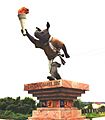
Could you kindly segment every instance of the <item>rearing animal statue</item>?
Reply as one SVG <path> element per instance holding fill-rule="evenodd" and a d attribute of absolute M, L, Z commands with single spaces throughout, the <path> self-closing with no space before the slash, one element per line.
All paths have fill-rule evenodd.
<path fill-rule="evenodd" d="M 49 61 L 52 63 L 55 57 L 59 56 L 61 58 L 62 64 L 65 64 L 65 62 L 62 58 L 62 55 L 60 53 L 60 49 L 62 49 L 66 58 L 69 58 L 70 57 L 68 53 L 67 54 L 67 50 L 65 44 L 57 39 L 52 37 L 49 32 L 50 25 L 48 21 L 46 25 L 47 28 L 43 30 L 39 29 L 41 28 L 36 27 L 36 30 L 34 34 L 35 37 L 31 36 L 27 30 L 26 29 L 26 33 L 25 35 L 23 34 L 23 35 L 28 37 L 30 41 L 34 44 L 36 48 L 40 48 L 40 49 L 44 50 L 45 53 Z M 21 29 L 22 34 L 23 32 Z"/>

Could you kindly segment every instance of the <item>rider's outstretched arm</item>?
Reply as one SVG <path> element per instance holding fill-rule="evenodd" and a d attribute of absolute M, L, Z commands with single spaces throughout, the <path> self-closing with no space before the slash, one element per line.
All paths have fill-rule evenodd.
<path fill-rule="evenodd" d="M 40 41 L 36 39 L 28 33 L 27 29 L 25 29 L 26 33 L 24 36 L 27 36 L 32 43 L 34 44 L 36 48 L 42 48 Z"/>
<path fill-rule="evenodd" d="M 36 39 L 28 33 L 28 32 L 25 28 L 26 34 L 26 35 L 33 44 L 35 44 Z"/>

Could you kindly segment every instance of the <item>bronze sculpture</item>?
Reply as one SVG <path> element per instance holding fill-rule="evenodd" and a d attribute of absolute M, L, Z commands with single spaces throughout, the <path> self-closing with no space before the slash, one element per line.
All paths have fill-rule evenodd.
<path fill-rule="evenodd" d="M 23 30 L 21 30 L 21 31 L 23 35 L 23 36 L 27 36 L 31 42 L 35 45 L 36 48 L 40 48 L 40 49 L 44 50 L 45 53 L 48 59 L 50 64 L 49 63 L 50 69 L 51 71 L 51 67 L 53 66 L 51 66 L 55 57 L 59 56 L 63 65 L 65 64 L 65 62 L 63 58 L 62 57 L 66 56 L 64 57 L 68 58 L 70 57 L 67 51 L 65 44 L 57 39 L 52 37 L 49 32 L 50 25 L 48 21 L 46 25 L 47 28 L 43 30 L 39 29 L 41 28 L 36 27 L 36 31 L 34 33 L 34 37 L 30 35 L 27 29 L 25 29 L 26 33 L 27 34 L 23 34 Z M 62 49 L 64 53 L 64 55 L 61 54 L 60 51 Z"/>

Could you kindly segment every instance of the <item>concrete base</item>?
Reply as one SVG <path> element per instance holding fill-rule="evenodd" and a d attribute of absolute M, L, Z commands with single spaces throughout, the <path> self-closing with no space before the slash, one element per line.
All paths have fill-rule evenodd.
<path fill-rule="evenodd" d="M 85 117 L 81 116 L 81 111 L 76 108 L 72 108 L 74 107 L 70 108 L 38 108 L 38 109 L 33 111 L 32 113 L 32 117 L 29 117 L 28 120 L 85 120 Z"/>
<path fill-rule="evenodd" d="M 29 117 L 28 120 L 85 120 L 85 117 L 81 116 L 81 110 L 77 110 L 79 109 L 73 107 L 73 101 L 77 99 L 77 97 L 79 97 L 87 91 L 89 90 L 89 86 L 88 84 L 80 83 L 72 81 L 64 80 L 55 80 L 51 81 L 48 81 L 35 83 L 27 84 L 24 85 L 24 90 L 27 91 L 28 91 L 28 93 L 33 95 L 35 97 L 40 101 L 40 107 L 42 107 L 37 109 L 32 112 L 32 117 Z"/>

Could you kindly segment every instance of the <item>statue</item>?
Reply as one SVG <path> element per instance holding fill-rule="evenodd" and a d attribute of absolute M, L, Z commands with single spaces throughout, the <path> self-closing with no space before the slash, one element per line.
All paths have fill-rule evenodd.
<path fill-rule="evenodd" d="M 62 57 L 66 56 L 64 57 L 68 58 L 70 57 L 67 51 L 65 44 L 57 39 L 51 36 L 49 32 L 50 25 L 49 22 L 47 22 L 46 27 L 46 29 L 42 30 L 40 28 L 36 27 L 36 31 L 34 33 L 34 37 L 30 35 L 27 29 L 25 29 L 26 33 L 27 34 L 23 34 L 23 30 L 21 30 L 21 31 L 23 35 L 23 36 L 27 36 L 31 42 L 35 45 L 36 48 L 40 48 L 40 49 L 44 50 L 45 53 L 49 61 L 49 67 L 51 75 L 53 75 L 54 78 L 52 79 L 56 78 L 57 80 L 59 77 L 59 79 L 61 78 L 59 74 L 55 75 L 54 75 L 52 71 L 53 71 L 55 70 L 51 70 L 53 67 L 53 63 L 54 65 L 53 61 L 55 57 L 59 56 L 63 65 L 65 64 L 65 62 L 63 58 Z M 64 53 L 64 55 L 61 54 L 60 51 L 62 49 Z M 59 66 L 57 66 L 55 72 L 56 71 L 57 74 L 57 68 Z M 57 62 L 56 64 L 57 65 Z"/>

